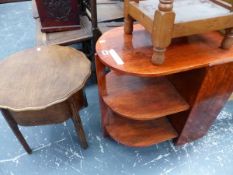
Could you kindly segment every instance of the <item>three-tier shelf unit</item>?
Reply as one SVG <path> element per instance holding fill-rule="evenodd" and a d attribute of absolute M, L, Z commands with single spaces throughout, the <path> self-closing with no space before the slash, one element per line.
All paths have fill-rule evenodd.
<path fill-rule="evenodd" d="M 168 140 L 175 139 L 176 144 L 183 144 L 201 137 L 208 131 L 208 129 L 221 110 L 233 90 L 233 71 L 228 71 L 233 69 L 233 49 L 227 51 L 218 48 L 222 38 L 220 33 L 211 33 L 204 35 L 199 35 L 175 40 L 166 53 L 167 58 L 164 64 L 158 66 L 151 64 L 151 57 L 153 50 L 150 35 L 140 24 L 134 25 L 134 30 L 132 35 L 124 34 L 124 30 L 122 27 L 114 29 L 103 34 L 99 39 L 96 46 L 96 70 L 98 83 L 100 106 L 102 118 L 102 125 L 105 136 L 109 136 L 118 142 L 125 145 L 135 147 L 144 147 L 159 143 Z"/>

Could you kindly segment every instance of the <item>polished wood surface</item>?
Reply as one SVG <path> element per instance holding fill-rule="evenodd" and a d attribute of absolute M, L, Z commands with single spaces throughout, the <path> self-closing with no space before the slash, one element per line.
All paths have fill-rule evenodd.
<path fill-rule="evenodd" d="M 163 77 L 159 78 L 143 78 L 125 75 L 119 74 L 113 71 L 112 71 L 106 75 L 106 93 L 103 97 L 104 102 L 115 112 L 120 115 L 130 119 L 139 120 L 149 120 L 159 118 L 171 114 L 177 113 L 188 109 L 189 105 L 185 101 L 179 94 L 171 83 L 167 79 Z"/>
<path fill-rule="evenodd" d="M 170 43 L 172 38 L 175 38 L 183 36 L 187 36 L 213 31 L 231 28 L 233 27 L 233 19 L 232 4 L 225 2 L 221 0 L 215 1 L 217 0 L 198 0 L 190 2 L 189 1 L 169 0 L 158 0 L 154 1 L 148 0 L 142 1 L 126 0 L 125 11 L 125 34 L 131 34 L 133 26 L 132 18 L 136 20 L 146 28 L 152 35 L 153 46 L 152 63 L 159 65 L 163 63 L 165 59 L 165 57 L 168 58 L 165 52 Z M 233 38 L 228 38 L 232 43 Z M 223 43 L 228 42 L 224 38 Z M 229 49 L 229 47 L 225 47 L 224 49 Z"/>
<path fill-rule="evenodd" d="M 231 62 L 220 64 L 219 63 L 212 65 L 206 69 L 205 75 L 200 88 L 199 89 L 191 109 L 188 115 L 187 121 L 186 121 L 181 133 L 176 143 L 176 144 L 180 145 L 200 138 L 206 134 L 208 130 L 215 120 L 227 101 L 231 94 L 233 90 L 233 58 Z"/>
<path fill-rule="evenodd" d="M 46 108 L 50 106 L 64 101 L 67 99 L 83 87 L 91 72 L 90 69 L 91 64 L 84 54 L 72 48 L 59 46 L 42 46 L 17 53 L 0 62 L 0 73 L 5 76 L 0 77 L 0 108 L 10 109 L 14 111 L 37 110 Z"/>
<path fill-rule="evenodd" d="M 197 35 L 178 39 L 174 40 L 172 45 L 168 49 L 166 53 L 167 58 L 163 64 L 158 66 L 151 63 L 152 45 L 149 33 L 140 25 L 134 25 L 134 31 L 132 35 L 125 35 L 122 27 L 114 29 L 103 34 L 99 39 L 96 46 L 97 54 L 101 57 L 101 61 L 107 66 L 111 68 L 124 73 L 131 74 L 138 76 L 153 77 L 171 74 L 189 70 L 205 67 L 217 60 L 222 60 L 232 58 L 233 48 L 229 50 L 220 49 L 219 47 L 221 43 L 222 38 L 221 34 L 217 32 L 209 33 L 202 35 Z M 118 64 L 113 58 L 109 52 L 112 48 L 115 50 L 122 60 L 123 64 Z"/>
<path fill-rule="evenodd" d="M 143 147 L 148 146 L 167 140 L 177 137 L 176 131 L 165 117 L 154 120 L 147 120 L 150 118 L 144 118 L 149 116 L 148 113 L 153 116 L 155 115 L 156 117 L 161 116 L 158 111 L 152 111 L 153 106 L 147 106 L 148 103 L 146 103 L 144 98 L 148 99 L 150 94 L 142 91 L 140 87 L 146 90 L 146 85 L 150 84 L 148 83 L 141 78 L 124 75 L 113 72 L 117 75 L 112 76 L 113 71 L 107 74 L 105 65 L 101 63 L 101 59 L 96 54 L 96 71 L 98 83 L 99 95 L 99 99 L 101 112 L 101 116 L 102 126 L 104 136 L 110 136 L 115 140 L 121 143 L 129 146 L 138 147 Z M 177 96 L 181 101 L 171 107 L 172 110 L 177 110 L 172 112 L 178 112 L 177 109 L 181 107 L 185 110 L 189 106 L 184 101 L 175 91 L 175 96 Z M 160 106 L 163 109 L 157 109 L 165 115 L 169 112 L 170 114 L 170 109 L 166 109 L 166 107 Z M 115 102 L 113 98 L 108 98 L 114 103 L 110 104 L 105 98 L 109 96 L 115 97 Z M 173 95 L 174 90 L 166 80 L 165 83 L 171 90 Z M 133 95 L 131 90 L 135 86 L 135 90 L 138 88 L 137 94 Z M 134 97 L 130 99 L 132 100 L 123 101 L 124 95 L 127 97 Z M 160 82 L 160 78 L 158 78 L 158 81 L 154 80 L 148 80 L 148 82 Z M 134 86 L 128 87 L 127 84 L 132 83 L 133 79 Z M 110 106 L 113 104 L 121 104 L 120 108 L 117 106 Z M 114 113 L 111 109 L 117 110 L 118 114 Z M 126 104 L 127 111 L 121 103 Z M 113 93 L 119 90 L 116 95 Z M 140 81 L 141 86 L 137 85 Z M 125 80 L 131 80 L 129 83 Z M 154 91 L 158 90 L 158 88 L 155 88 Z M 112 81 L 109 81 L 109 77 L 110 77 Z M 140 111 L 140 115 L 136 114 Z M 125 115 L 129 115 L 127 119 Z M 145 88 L 142 87 L 144 83 Z M 154 116 L 149 119 L 155 118 Z M 111 78 L 117 76 L 117 78 Z M 133 112 L 133 107 L 135 108 Z M 167 99 L 160 99 L 163 100 Z"/>
<path fill-rule="evenodd" d="M 147 90 L 151 85 L 141 81 L 145 86 L 140 86 L 139 93 L 131 94 L 138 87 L 137 82 L 130 83 L 132 78 L 124 78 L 135 76 L 132 79 L 143 79 L 141 77 L 147 77 L 148 81 L 156 83 L 161 78 L 166 78 L 174 86 L 177 94 L 189 104 L 189 109 L 178 113 L 174 112 L 166 116 L 178 135 L 174 141 L 178 145 L 184 144 L 200 138 L 207 133 L 209 128 L 220 112 L 233 90 L 233 49 L 227 51 L 216 47 L 221 43 L 221 37 L 220 33 L 210 33 L 183 38 L 173 41 L 173 43 L 166 52 L 170 57 L 162 65 L 158 66 L 153 65 L 150 61 L 150 53 L 152 53 L 152 47 L 149 35 L 140 25 L 135 25 L 133 35 L 123 35 L 123 28 L 114 29 L 104 34 L 97 43 L 97 56 L 96 54 L 97 75 L 102 116 L 102 125 L 105 136 L 109 135 L 115 140 L 126 145 L 133 145 L 136 137 L 141 134 L 138 129 L 137 134 L 127 137 L 129 134 L 121 129 L 121 120 L 128 120 L 127 124 L 123 125 L 126 129 L 131 128 L 130 123 L 136 122 L 143 125 L 144 122 L 156 122 L 156 120 L 133 120 L 135 113 L 140 109 L 136 109 L 132 112 L 129 107 L 132 104 L 140 104 L 141 110 L 150 107 L 147 102 L 153 99 L 142 100 L 141 95 L 146 94 L 154 99 L 158 98 L 153 96 L 153 92 Z M 117 94 L 111 99 L 111 103 L 105 100 L 106 97 L 110 97 L 113 93 Z M 140 144 L 147 146 L 149 142 L 141 140 Z M 106 129 L 108 125 L 112 125 L 113 130 Z M 170 97 L 165 96 L 162 102 L 170 99 Z M 127 96 L 134 97 L 131 101 L 126 98 Z M 110 68 L 110 73 L 107 73 L 106 68 Z M 113 71 L 117 78 L 112 78 Z M 161 91 L 153 91 L 159 95 Z M 116 112 L 113 118 L 112 110 Z M 147 110 L 143 111 L 146 115 Z M 162 115 L 159 119 L 163 119 Z"/>
<path fill-rule="evenodd" d="M 107 116 L 108 110 L 109 110 L 107 106 L 103 101 L 102 96 L 106 94 L 105 91 L 106 91 L 106 87 L 105 71 L 105 65 L 101 63 L 99 58 L 97 54 L 95 56 L 96 74 L 98 85 L 98 90 L 99 100 L 101 116 L 101 123 L 103 135 L 106 136 L 108 135 L 106 130 L 105 126 L 107 122 Z"/>
<path fill-rule="evenodd" d="M 177 114 L 170 115 L 169 118 L 172 124 L 179 134 L 180 134 L 184 126 L 186 121 L 187 121 L 188 115 L 193 106 L 197 95 L 203 81 L 206 74 L 206 68 L 202 68 L 200 69 L 196 69 L 188 71 L 182 72 L 175 74 L 169 75 L 168 77 L 169 81 L 173 84 L 179 94 L 187 101 L 190 106 L 190 109 L 187 111 L 182 112 Z"/>
<path fill-rule="evenodd" d="M 125 145 L 135 147 L 141 147 L 150 146 L 177 137 L 177 134 L 175 130 L 166 118 L 162 118 L 150 121 L 136 121 L 123 118 L 122 117 L 112 113 L 109 113 L 109 122 L 106 126 L 106 129 L 111 137 L 118 142 Z"/>

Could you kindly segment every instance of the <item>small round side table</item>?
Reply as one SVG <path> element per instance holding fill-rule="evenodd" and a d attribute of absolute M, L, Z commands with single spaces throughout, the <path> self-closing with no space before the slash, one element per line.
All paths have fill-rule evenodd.
<path fill-rule="evenodd" d="M 91 73 L 91 64 L 84 54 L 72 48 L 59 46 L 53 45 L 55 46 L 44 46 L 23 51 L 15 54 L 3 60 L 0 64 L 0 108 L 3 115 L 12 130 L 17 138 L 23 146 L 26 151 L 30 154 L 32 151 L 25 140 L 17 125 L 30 126 L 50 124 L 61 123 L 70 118 L 72 119 L 77 133 L 80 139 L 81 145 L 84 149 L 88 147 L 80 117 L 78 113 L 81 108 L 87 106 L 85 95 L 82 90 Z"/>

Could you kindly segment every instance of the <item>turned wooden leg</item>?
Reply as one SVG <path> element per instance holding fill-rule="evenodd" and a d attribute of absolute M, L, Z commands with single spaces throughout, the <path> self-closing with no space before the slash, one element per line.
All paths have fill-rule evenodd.
<path fill-rule="evenodd" d="M 132 34 L 133 30 L 133 18 L 128 15 L 126 17 L 125 15 L 124 24 L 124 30 L 125 34 Z"/>
<path fill-rule="evenodd" d="M 164 60 L 165 60 L 165 56 L 164 56 L 166 49 L 162 48 L 158 48 L 157 47 L 153 48 L 152 63 L 155 64 L 160 64 L 158 65 L 163 64 Z"/>
<path fill-rule="evenodd" d="M 172 9 L 173 9 L 173 1 L 175 0 L 159 0 L 159 5 L 154 15 L 154 21 L 152 31 L 152 38 L 153 48 L 152 63 L 155 64 L 159 65 L 163 63 L 165 59 L 164 52 L 165 52 L 167 47 L 170 45 L 173 33 L 173 30 L 175 18 L 175 14 Z"/>
<path fill-rule="evenodd" d="M 24 148 L 27 153 L 30 154 L 32 153 L 32 151 L 28 144 L 27 143 L 19 129 L 17 124 L 13 117 L 11 115 L 8 110 L 4 109 L 1 109 L 1 111 L 5 119 L 10 127 L 17 138 L 18 140 Z"/>
<path fill-rule="evenodd" d="M 226 49 L 230 49 L 233 44 L 233 28 L 229 29 L 227 29 L 226 32 L 225 36 L 221 44 L 221 48 Z"/>
<path fill-rule="evenodd" d="M 124 0 L 124 30 L 125 34 L 132 34 L 133 30 L 133 19 L 129 14 L 128 12 L 129 8 L 129 4 L 130 0 Z"/>
<path fill-rule="evenodd" d="M 75 104 L 74 99 L 71 98 L 70 103 L 69 101 L 70 105 L 70 106 L 72 114 L 72 118 L 75 128 L 76 132 L 79 137 L 82 148 L 86 149 L 88 146 L 88 145 L 85 134 L 82 124 L 81 119 L 79 115 L 79 112 Z"/>

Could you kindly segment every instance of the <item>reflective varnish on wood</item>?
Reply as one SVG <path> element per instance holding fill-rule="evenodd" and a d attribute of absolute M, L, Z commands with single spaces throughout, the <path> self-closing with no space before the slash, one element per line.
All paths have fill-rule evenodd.
<path fill-rule="evenodd" d="M 233 89 L 233 49 L 225 50 L 219 48 L 222 37 L 218 32 L 181 38 L 174 40 L 167 50 L 165 63 L 159 66 L 151 64 L 152 45 L 149 34 L 141 25 L 135 25 L 134 30 L 132 35 L 125 35 L 123 28 L 117 28 L 105 33 L 97 42 L 96 69 L 99 88 L 100 104 L 102 116 L 102 123 L 103 131 L 105 136 L 110 136 L 116 141 L 125 145 L 138 147 L 147 146 L 174 138 L 175 143 L 179 145 L 195 140 L 206 134 L 209 128 L 220 112 L 230 95 Z M 106 72 L 106 67 L 110 68 L 110 72 Z"/>

